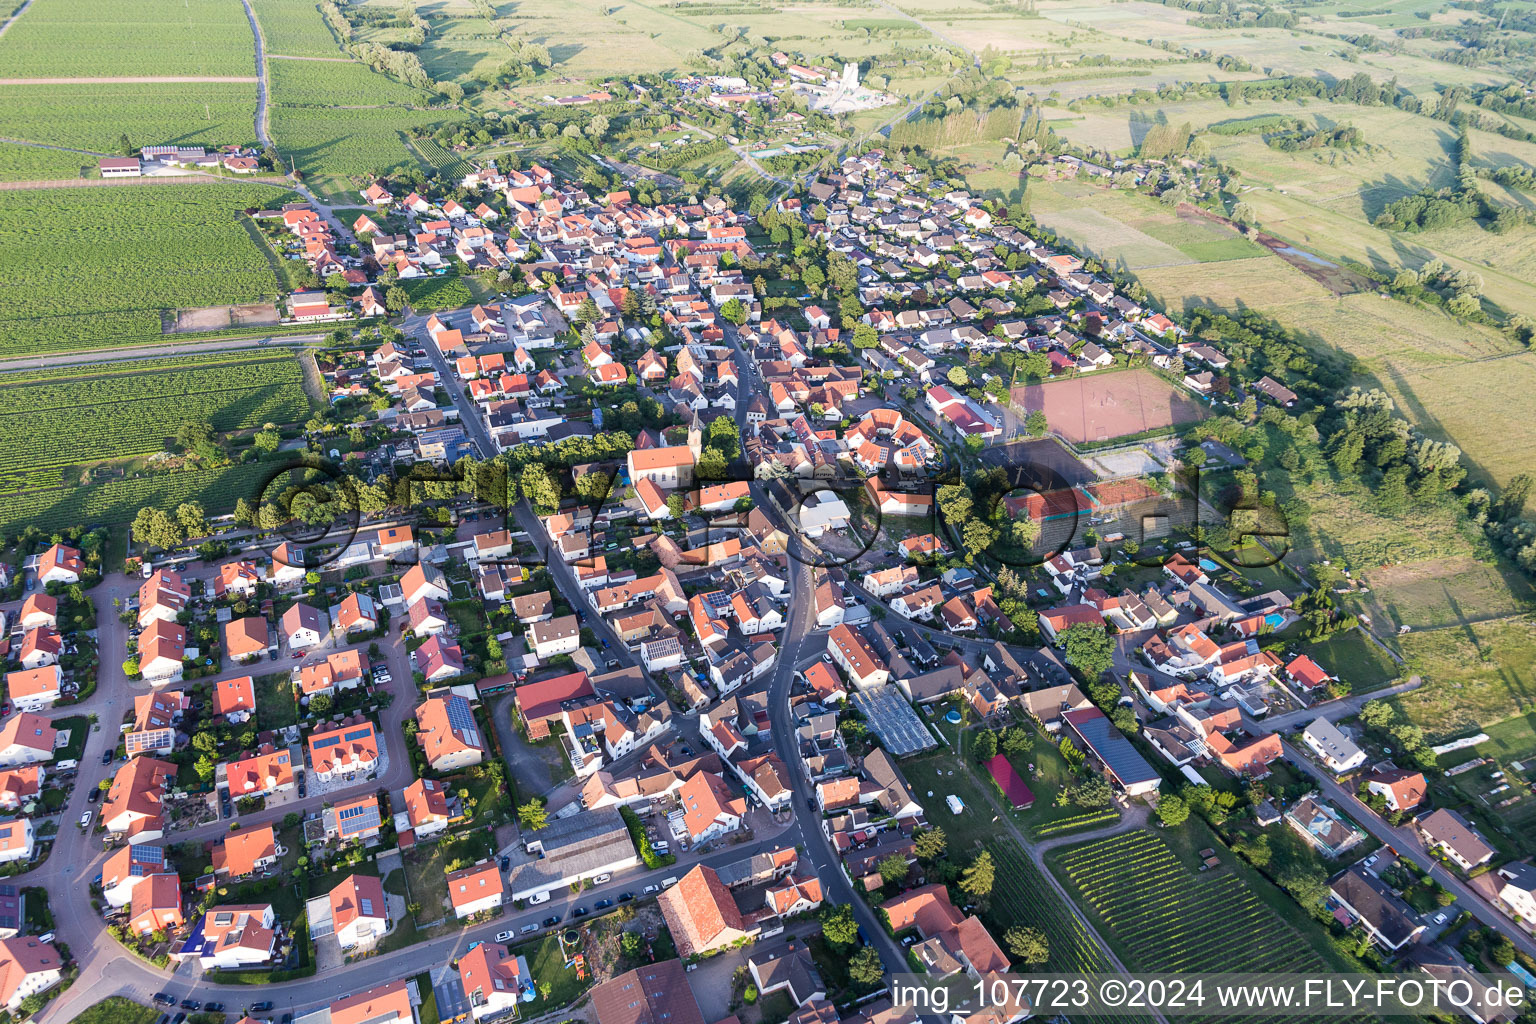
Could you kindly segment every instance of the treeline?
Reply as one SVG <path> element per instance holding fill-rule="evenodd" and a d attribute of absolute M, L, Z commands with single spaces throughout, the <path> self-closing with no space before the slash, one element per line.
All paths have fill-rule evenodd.
<path fill-rule="evenodd" d="M 1478 169 L 1478 177 L 1484 177 L 1498 184 L 1528 192 L 1536 193 L 1536 172 L 1528 168 L 1511 165 L 1505 165 L 1492 170 Z"/>
<path fill-rule="evenodd" d="M 723 139 L 716 138 L 694 142 L 676 147 L 664 147 L 659 150 L 643 150 L 634 156 L 636 162 L 655 169 L 668 169 L 701 157 L 717 153 L 728 148 L 727 144 Z"/>
<path fill-rule="evenodd" d="M 1195 12 L 1207 16 L 1199 19 L 1194 19 L 1192 23 L 1201 27 L 1225 28 L 1238 27 L 1264 27 L 1291 28 L 1297 24 L 1297 16 L 1287 11 L 1259 4 L 1244 7 L 1235 4 L 1228 0 L 1161 0 L 1164 6 Z"/>
<path fill-rule="evenodd" d="M 1486 198 L 1477 185 L 1476 176 L 1467 162 L 1470 155 L 1470 137 L 1464 128 L 1458 138 L 1453 154 L 1453 163 L 1457 170 L 1457 184 L 1451 187 L 1436 189 L 1425 189 L 1390 203 L 1374 221 L 1375 226 L 1390 230 L 1414 232 L 1435 230 L 1492 214 Z"/>
<path fill-rule="evenodd" d="M 1265 137 L 1265 143 L 1271 148 L 1284 152 L 1293 152 L 1326 148 L 1347 148 L 1362 144 L 1361 134 L 1355 126 L 1344 125 L 1330 129 L 1296 129 L 1279 132 Z"/>
<path fill-rule="evenodd" d="M 1144 160 L 1164 160 L 1180 157 L 1187 152 L 1192 135 L 1192 128 L 1190 122 L 1184 122 L 1176 126 L 1168 123 L 1158 123 L 1152 125 L 1138 147 L 1138 156 Z"/>
<path fill-rule="evenodd" d="M 1012 105 L 999 105 L 986 110 L 965 106 L 937 117 L 927 116 L 903 122 L 892 128 L 889 138 L 892 145 L 905 148 L 919 147 L 930 150 L 979 142 L 1018 139 L 1021 125 L 1021 109 Z"/>
<path fill-rule="evenodd" d="M 356 42 L 347 47 L 351 54 L 377 72 L 385 74 L 413 87 L 435 91 L 439 86 L 426 72 L 418 56 L 414 53 L 393 49 L 379 44 L 367 42 Z"/>

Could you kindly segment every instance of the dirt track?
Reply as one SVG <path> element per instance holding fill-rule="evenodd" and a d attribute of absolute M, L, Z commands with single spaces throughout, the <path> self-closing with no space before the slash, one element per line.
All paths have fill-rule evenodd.
<path fill-rule="evenodd" d="M 37 78 L 0 78 L 0 85 L 60 85 L 83 84 L 165 84 L 188 83 L 254 83 L 258 81 L 256 76 L 125 76 L 121 77 L 59 77 Z"/>

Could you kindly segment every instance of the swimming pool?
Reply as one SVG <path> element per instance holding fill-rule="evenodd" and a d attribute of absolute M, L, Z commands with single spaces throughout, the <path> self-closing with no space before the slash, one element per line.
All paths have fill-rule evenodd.
<path fill-rule="evenodd" d="M 1217 563 L 1202 557 L 1199 561 L 1199 565 L 1202 570 L 1208 573 L 1217 571 L 1221 568 Z"/>
<path fill-rule="evenodd" d="M 1264 620 L 1266 625 L 1273 629 L 1279 629 L 1285 622 L 1285 615 L 1278 613 L 1270 613 L 1266 615 Z"/>

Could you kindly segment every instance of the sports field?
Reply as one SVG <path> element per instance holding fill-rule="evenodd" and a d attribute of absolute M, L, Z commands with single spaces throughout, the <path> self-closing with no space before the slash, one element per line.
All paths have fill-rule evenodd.
<path fill-rule="evenodd" d="M 1098 373 L 1062 380 L 1013 387 L 1009 403 L 1027 413 L 1044 410 L 1049 429 L 1073 443 L 1095 442 L 1183 425 L 1205 418 L 1206 410 L 1198 401 L 1185 395 L 1168 382 L 1148 370 L 1140 369 L 1121 372 Z"/>

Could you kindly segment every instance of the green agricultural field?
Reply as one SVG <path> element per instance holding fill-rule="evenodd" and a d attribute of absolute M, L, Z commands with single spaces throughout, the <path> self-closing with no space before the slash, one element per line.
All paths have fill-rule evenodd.
<path fill-rule="evenodd" d="M 253 143 L 256 91 L 254 83 L 205 83 L 119 84 L 107 87 L 77 84 L 57 85 L 0 85 L 0 136 L 121 156 L 120 140 L 126 136 L 131 147 L 159 144 L 214 145 Z M 94 164 L 92 157 L 81 158 Z"/>
<path fill-rule="evenodd" d="M 1280 972 L 1322 969 L 1323 961 L 1307 942 L 1238 878 L 1229 872 L 1197 879 L 1161 839 L 1147 832 L 1133 832 L 1070 848 L 1056 856 L 1064 880 L 1076 891 L 1079 902 L 1091 910 L 1132 971 L 1218 971 L 1240 964 L 1247 970 Z"/>
<path fill-rule="evenodd" d="M 288 350 L 269 353 L 244 352 L 189 358 L 172 366 L 140 370 L 134 363 L 91 364 L 69 368 L 75 373 L 23 382 L 6 376 L 0 395 L 0 477 L 18 472 L 141 455 L 162 450 L 184 420 L 206 421 L 218 432 L 258 427 L 267 422 L 286 424 L 306 419 L 311 408 L 303 390 L 303 372 L 298 356 Z M 45 446 L 32 443 L 40 434 L 51 439 Z"/>
<path fill-rule="evenodd" d="M 0 78 L 145 76 L 255 76 L 254 39 L 241 4 L 221 0 L 35 0 L 0 39 Z"/>
<path fill-rule="evenodd" d="M 340 45 L 326 24 L 317 4 L 296 0 L 251 0 L 251 4 L 262 32 L 268 57 L 279 55 L 325 57 L 341 57 Z"/>
<path fill-rule="evenodd" d="M 286 201 L 283 190 L 252 184 L 147 187 L 133 190 L 132 201 L 125 202 L 125 190 L 106 188 L 56 189 L 32 193 L 25 203 L 0 204 L 0 275 L 7 283 L 4 311 L 0 318 L 0 353 L 10 354 L 95 348 L 160 335 L 162 311 L 274 299 L 279 287 L 270 263 L 240 222 L 240 210 Z"/>
<path fill-rule="evenodd" d="M 272 470 L 260 464 L 248 464 L 219 469 L 182 471 L 152 475 L 141 472 L 126 478 L 104 473 L 92 476 L 88 484 L 32 490 L 0 496 L 0 528 L 11 529 L 33 524 L 45 530 L 80 524 L 129 523 L 142 507 L 149 506 L 172 509 L 184 501 L 200 501 L 211 515 L 228 513 L 241 496 L 255 502 Z"/>
<path fill-rule="evenodd" d="M 274 60 L 269 63 L 269 78 L 273 102 L 280 105 L 324 107 L 330 109 L 338 122 L 344 125 L 351 115 L 334 113 L 335 107 L 425 106 L 429 98 L 426 93 L 371 70 L 358 62 Z"/>
<path fill-rule="evenodd" d="M 97 166 L 97 157 L 77 153 L 0 143 L 0 181 L 66 180 L 95 175 Z"/>
<path fill-rule="evenodd" d="M 329 197 L 352 199 L 356 183 L 373 176 L 386 175 L 407 167 L 423 166 L 407 147 L 403 132 L 414 128 L 462 118 L 462 114 L 450 111 L 426 111 L 392 107 L 347 111 L 344 120 L 331 110 L 299 107 L 275 107 L 272 112 L 272 132 L 284 159 L 292 158 L 309 185 Z"/>

